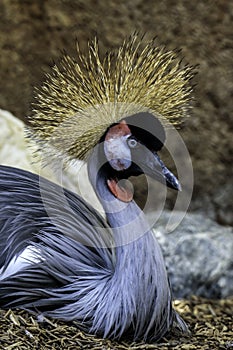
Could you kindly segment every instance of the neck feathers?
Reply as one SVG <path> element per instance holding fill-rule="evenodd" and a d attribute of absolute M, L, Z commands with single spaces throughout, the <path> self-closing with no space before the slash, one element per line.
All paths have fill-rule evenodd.
<path fill-rule="evenodd" d="M 163 257 L 159 246 L 145 218 L 143 213 L 134 201 L 127 203 L 119 201 L 109 190 L 107 184 L 107 177 L 103 170 L 99 171 L 98 157 L 94 153 L 89 162 L 89 177 L 105 211 L 107 219 L 112 229 L 114 237 L 116 250 L 116 260 L 114 273 L 111 280 L 111 287 L 109 287 L 114 303 L 109 303 L 109 307 L 115 310 L 108 310 L 108 313 L 116 316 L 108 320 L 109 326 L 105 329 L 114 329 L 116 333 L 115 336 L 120 336 L 124 328 L 133 329 L 135 339 L 142 337 L 147 338 L 151 334 L 153 339 L 158 339 L 169 330 L 172 322 L 173 314 L 171 303 L 171 294 Z M 120 317 L 121 322 L 118 322 Z"/>

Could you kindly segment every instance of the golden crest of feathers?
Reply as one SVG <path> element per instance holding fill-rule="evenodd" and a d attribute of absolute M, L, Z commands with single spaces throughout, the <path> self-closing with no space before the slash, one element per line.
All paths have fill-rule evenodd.
<path fill-rule="evenodd" d="M 88 44 L 88 55 L 84 56 L 77 47 L 77 61 L 65 54 L 59 66 L 55 65 L 37 94 L 32 116 L 29 118 L 30 128 L 29 134 L 44 148 L 55 150 L 54 154 L 74 159 L 84 159 L 88 153 L 98 142 L 108 127 L 123 118 L 138 112 L 148 111 L 173 124 L 178 124 L 187 113 L 192 89 L 190 81 L 194 74 L 192 67 L 182 66 L 175 52 L 167 51 L 162 47 L 158 47 L 153 40 L 146 42 L 135 33 L 121 45 L 117 51 L 106 53 L 103 59 L 100 58 L 98 43 L 96 39 Z"/>

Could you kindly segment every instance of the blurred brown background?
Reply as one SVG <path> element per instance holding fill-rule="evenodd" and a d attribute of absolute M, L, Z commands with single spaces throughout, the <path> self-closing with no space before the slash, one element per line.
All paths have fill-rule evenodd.
<path fill-rule="evenodd" d="M 33 93 L 33 86 L 38 86 L 53 63 L 61 54 L 61 50 L 65 49 L 70 55 L 75 55 L 75 38 L 79 41 L 81 48 L 85 51 L 87 40 L 98 34 L 103 50 L 117 47 L 125 37 L 136 30 L 148 33 L 148 37 L 158 36 L 158 44 L 166 44 L 168 49 L 181 48 L 185 61 L 193 65 L 199 64 L 199 73 L 195 80 L 195 96 L 196 102 L 192 117 L 187 120 L 185 127 L 181 132 L 192 158 L 195 176 L 195 187 L 191 209 L 206 211 L 219 222 L 225 224 L 233 224 L 232 208 L 232 151 L 233 71 L 232 29 L 233 17 L 233 3 L 229 0 L 188 1 L 184 0 L 143 0 L 113 1 L 103 0 L 98 2 L 93 0 L 0 0 L 0 47 L 1 51 L 0 92 L 0 108 L 9 110 L 19 118 L 24 119 L 30 112 L 30 103 Z"/>

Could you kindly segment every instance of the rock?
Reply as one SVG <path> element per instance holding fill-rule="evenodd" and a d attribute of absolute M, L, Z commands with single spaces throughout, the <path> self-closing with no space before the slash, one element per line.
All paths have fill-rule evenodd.
<path fill-rule="evenodd" d="M 103 210 L 88 179 L 86 164 L 80 161 L 75 162 L 75 164 L 71 164 L 66 170 L 62 169 L 62 165 L 50 161 L 48 165 L 44 166 L 40 156 L 35 154 L 36 148 L 30 141 L 25 138 L 25 124 L 8 112 L 0 109 L 0 164 L 16 167 L 35 173 L 45 177 L 54 182 L 58 183 L 68 189 L 76 193 L 78 193 L 101 212 Z"/>
<path fill-rule="evenodd" d="M 16 118 L 10 113 L 8 111 L 0 110 L 0 164 L 12 166 L 19 167 L 23 169 L 35 172 L 35 168 L 32 161 L 31 154 L 24 136 L 24 124 L 20 120 Z"/>
<path fill-rule="evenodd" d="M 183 220 L 173 232 L 168 233 L 169 228 L 166 229 L 166 225 L 172 212 L 164 211 L 161 217 L 158 221 L 154 230 L 156 236 L 162 248 L 166 263 L 172 287 L 174 298 L 184 298 L 192 295 L 196 295 L 208 298 L 222 298 L 233 295 L 233 230 L 229 227 L 222 226 L 213 221 L 202 214 L 187 214 Z M 174 214 L 178 221 L 181 214 L 178 212 Z"/>

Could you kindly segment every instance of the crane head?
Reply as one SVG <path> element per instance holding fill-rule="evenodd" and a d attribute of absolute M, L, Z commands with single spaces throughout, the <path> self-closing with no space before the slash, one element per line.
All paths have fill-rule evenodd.
<path fill-rule="evenodd" d="M 136 176 L 142 174 L 148 175 L 154 179 L 176 190 L 181 190 L 181 187 L 175 175 L 164 165 L 157 152 L 162 148 L 165 141 L 165 131 L 160 121 L 153 115 L 147 112 L 141 112 L 126 118 L 113 125 L 108 129 L 103 138 L 104 152 L 109 165 L 108 172 L 109 176 L 108 181 L 108 186 L 111 192 L 119 199 L 123 201 L 128 201 L 132 200 L 133 195 L 129 188 L 117 185 L 119 180 L 131 176 Z"/>
<path fill-rule="evenodd" d="M 179 125 L 184 117 L 189 115 L 192 87 L 190 82 L 195 72 L 191 66 L 185 65 L 181 62 L 176 51 L 167 51 L 163 46 L 158 46 L 155 39 L 147 40 L 136 33 L 125 40 L 118 49 L 100 55 L 97 38 L 89 43 L 86 55 L 80 52 L 79 47 L 76 58 L 65 55 L 59 64 L 55 65 L 42 86 L 37 92 L 33 106 L 33 110 L 29 120 L 28 136 L 34 140 L 43 154 L 56 159 L 61 157 L 64 163 L 77 159 L 86 160 L 91 152 L 107 129 L 120 121 L 125 120 L 132 134 L 136 133 L 141 144 L 145 144 L 152 151 L 157 150 L 163 144 L 163 135 L 155 142 L 152 136 L 140 131 L 145 129 L 146 124 L 151 125 L 152 116 L 157 116 L 165 122 L 175 125 Z M 135 114 L 141 114 L 139 125 L 134 125 Z M 149 111 L 152 112 L 151 118 L 144 118 L 145 114 Z M 128 147 L 133 144 L 133 140 L 129 141 Z M 134 153 L 131 146 L 130 153 Z"/>

